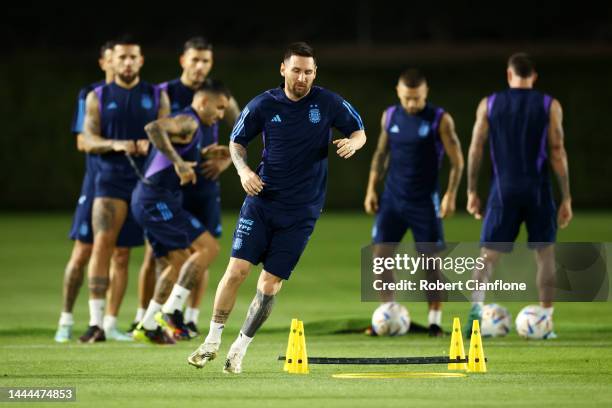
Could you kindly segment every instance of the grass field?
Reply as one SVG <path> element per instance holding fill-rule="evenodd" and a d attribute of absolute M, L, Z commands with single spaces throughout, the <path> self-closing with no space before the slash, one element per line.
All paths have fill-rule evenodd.
<path fill-rule="evenodd" d="M 309 356 L 416 356 L 441 355 L 448 352 L 448 338 L 434 339 L 414 334 L 396 338 L 370 338 L 360 334 L 333 334 L 339 330 L 362 324 L 369 318 L 375 304 L 360 302 L 359 248 L 368 243 L 371 219 L 356 213 L 323 215 L 298 267 L 279 295 L 272 315 L 252 344 L 243 364 L 244 374 L 230 377 L 221 373 L 222 357 L 201 371 L 188 366 L 185 358 L 200 341 L 184 342 L 170 348 L 114 343 L 87 345 L 54 343 L 53 336 L 60 310 L 62 274 L 71 246 L 66 236 L 70 221 L 69 215 L 0 215 L 0 386 L 74 386 L 77 390 L 77 406 L 129 407 L 134 406 L 313 407 L 402 406 L 429 407 L 612 406 L 612 303 L 568 303 L 555 305 L 555 326 L 559 339 L 543 342 L 523 341 L 514 332 L 505 338 L 485 339 L 484 348 L 489 361 L 487 374 L 472 374 L 464 378 L 349 380 L 331 378 L 331 374 L 340 372 L 383 371 L 446 372 L 443 366 L 394 366 L 368 367 L 312 366 L 310 375 L 294 376 L 284 373 L 276 357 L 285 351 L 289 324 L 292 317 L 304 319 Z M 579 213 L 570 227 L 559 234 L 560 241 L 612 241 L 612 214 Z M 254 273 L 243 288 L 225 334 L 221 350 L 223 357 L 239 328 L 254 291 L 256 277 Z M 466 217 L 457 217 L 445 223 L 446 236 L 449 241 L 477 241 L 480 224 Z M 120 317 L 120 324 L 127 329 L 136 309 L 136 276 L 142 253 L 139 249 L 132 255 L 130 284 Z M 215 286 L 225 266 L 236 213 L 227 213 L 224 219 L 225 233 L 222 254 L 211 269 L 211 286 Z M 75 309 L 76 335 L 85 329 L 87 321 L 87 295 L 84 287 Z M 469 304 L 446 304 L 443 324 L 448 330 L 452 315 L 466 316 Z M 426 323 L 425 304 L 408 304 L 413 321 Z M 206 296 L 199 323 L 205 327 L 210 314 L 212 297 Z M 505 304 L 515 316 L 524 304 Z"/>

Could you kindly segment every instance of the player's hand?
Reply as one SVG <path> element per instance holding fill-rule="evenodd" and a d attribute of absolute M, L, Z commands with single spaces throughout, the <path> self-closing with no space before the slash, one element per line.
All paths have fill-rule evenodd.
<path fill-rule="evenodd" d="M 135 154 L 137 150 L 135 142 L 132 140 L 113 140 L 112 144 L 111 145 L 113 151 L 116 152 L 124 152 L 130 155 L 131 155 Z"/>
<path fill-rule="evenodd" d="M 205 147 L 201 149 L 200 153 L 202 158 L 207 159 L 230 159 L 230 154 L 228 146 L 215 144 L 210 145 Z"/>
<path fill-rule="evenodd" d="M 376 191 L 368 191 L 365 198 L 364 203 L 365 212 L 370 215 L 372 215 L 378 212 L 379 207 L 378 202 L 378 196 Z"/>
<path fill-rule="evenodd" d="M 558 219 L 557 221 L 560 228 L 566 228 L 571 220 L 573 216 L 571 201 L 571 199 L 564 199 L 561 203 L 558 210 Z"/>
<path fill-rule="evenodd" d="M 481 204 L 479 196 L 474 192 L 468 192 L 467 210 L 469 214 L 473 215 L 475 219 L 479 220 L 482 219 L 481 208 Z"/>
<path fill-rule="evenodd" d="M 264 184 L 260 177 L 248 167 L 243 169 L 239 174 L 243 188 L 249 196 L 254 196 L 258 194 L 263 190 Z"/>
<path fill-rule="evenodd" d="M 181 161 L 178 163 L 174 164 L 174 168 L 176 173 L 180 179 L 180 185 L 184 185 L 190 183 L 195 184 L 196 180 L 196 174 L 193 168 L 198 164 L 195 162 L 189 162 Z"/>
<path fill-rule="evenodd" d="M 456 195 L 448 192 L 444 194 L 440 207 L 439 214 L 440 218 L 449 218 L 453 216 L 456 210 Z"/>
<path fill-rule="evenodd" d="M 217 159 L 209 159 L 204 162 L 200 165 L 200 173 L 207 179 L 213 180 L 217 180 L 221 173 L 229 167 L 232 162 L 228 155 L 228 157 L 224 159 L 221 158 Z"/>
<path fill-rule="evenodd" d="M 148 153 L 150 144 L 149 140 L 145 139 L 140 139 L 136 141 L 136 155 L 146 156 Z"/>
<path fill-rule="evenodd" d="M 347 159 L 354 155 L 357 150 L 354 143 L 351 139 L 347 138 L 337 139 L 332 142 L 337 148 L 337 153 L 341 158 Z"/>

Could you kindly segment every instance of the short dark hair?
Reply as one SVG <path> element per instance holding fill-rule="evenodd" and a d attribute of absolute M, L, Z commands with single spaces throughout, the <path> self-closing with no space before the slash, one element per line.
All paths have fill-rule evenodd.
<path fill-rule="evenodd" d="M 296 42 L 287 46 L 284 53 L 283 60 L 284 61 L 288 59 L 294 55 L 305 57 L 312 57 L 316 65 L 316 59 L 313 48 L 305 42 Z"/>
<path fill-rule="evenodd" d="M 519 77 L 523 78 L 527 78 L 531 76 L 535 73 L 535 65 L 529 56 L 529 55 L 523 52 L 512 54 L 508 60 L 508 67 L 512 69 Z"/>
<path fill-rule="evenodd" d="M 183 48 L 183 53 L 190 49 L 201 50 L 208 50 L 212 51 L 213 47 L 211 43 L 205 38 L 200 36 L 196 36 L 189 39 L 185 42 Z"/>
<path fill-rule="evenodd" d="M 214 79 L 208 78 L 195 90 L 196 94 L 200 92 L 211 93 L 217 95 L 224 95 L 229 99 L 231 98 L 231 94 L 229 90 L 222 81 Z"/>
<path fill-rule="evenodd" d="M 418 69 L 414 68 L 405 69 L 401 74 L 399 78 L 399 82 L 410 88 L 416 88 L 427 82 L 425 75 Z"/>
<path fill-rule="evenodd" d="M 123 34 L 115 39 L 113 42 L 114 44 L 113 43 L 114 46 L 119 45 L 136 45 L 140 46 L 140 43 L 133 35 L 129 34 Z"/>
<path fill-rule="evenodd" d="M 114 48 L 115 42 L 111 40 L 107 41 L 100 47 L 100 58 L 103 58 L 105 53 L 107 50 L 111 50 Z"/>

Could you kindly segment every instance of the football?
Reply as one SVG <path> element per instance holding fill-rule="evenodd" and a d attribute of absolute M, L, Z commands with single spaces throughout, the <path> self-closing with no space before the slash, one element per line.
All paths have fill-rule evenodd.
<path fill-rule="evenodd" d="M 536 305 L 531 305 L 523 308 L 518 314 L 515 322 L 517 333 L 522 337 L 529 339 L 549 339 L 553 334 L 553 322 L 552 317 L 546 314 L 540 306 Z"/>
<path fill-rule="evenodd" d="M 402 335 L 408 332 L 410 325 L 410 318 L 408 310 L 403 305 L 393 302 L 388 302 L 379 306 L 374 312 L 372 318 L 372 330 L 379 336 L 395 336 Z"/>
<path fill-rule="evenodd" d="M 497 304 L 487 304 L 482 307 L 481 322 L 480 328 L 481 330 L 481 334 L 486 337 L 502 337 L 508 334 L 512 325 L 511 320 L 511 316 L 507 309 Z"/>

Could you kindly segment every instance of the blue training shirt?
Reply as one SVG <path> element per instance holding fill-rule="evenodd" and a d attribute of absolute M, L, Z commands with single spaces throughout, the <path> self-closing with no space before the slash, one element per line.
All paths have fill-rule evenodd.
<path fill-rule="evenodd" d="M 439 129 L 440 122 L 444 113 L 443 109 L 427 103 L 423 110 L 416 114 L 410 114 L 399 104 L 388 107 L 385 112 L 384 128 L 388 135 L 389 151 L 389 165 L 385 183 L 385 193 L 389 195 L 399 203 L 427 201 L 437 197 L 439 169 L 443 158 L 444 148 L 440 138 Z"/>
<path fill-rule="evenodd" d="M 115 82 L 94 88 L 99 102 L 101 136 L 112 140 L 133 140 L 148 139 L 144 129 L 145 125 L 158 118 L 160 94 L 160 88 L 141 80 L 136 86 L 130 89 L 121 88 Z M 99 170 L 104 171 L 126 172 L 133 173 L 133 170 L 123 152 L 112 152 L 98 155 L 98 162 Z M 141 169 L 146 159 L 144 155 L 132 157 L 136 163 Z"/>
<path fill-rule="evenodd" d="M 362 120 L 356 110 L 340 96 L 322 87 L 313 86 L 308 95 L 296 102 L 288 99 L 282 86 L 267 91 L 257 96 L 247 104 L 235 124 L 231 136 L 231 141 L 245 146 L 259 134 L 263 135 L 264 148 L 261 161 L 256 171 L 265 184 L 263 191 L 254 197 L 247 197 L 246 201 L 255 202 L 277 209 L 288 210 L 309 208 L 318 214 L 324 203 L 327 178 L 327 166 L 328 148 L 332 134 L 331 128 L 336 128 L 346 136 L 364 128 Z"/>
<path fill-rule="evenodd" d="M 185 85 L 181 82 L 180 77 L 169 81 L 159 84 L 160 89 L 167 92 L 170 101 L 171 109 L 171 113 L 180 112 L 191 106 L 194 94 L 194 90 Z M 204 161 L 199 154 L 196 159 L 197 163 L 196 171 L 198 175 L 195 185 L 191 184 L 183 186 L 187 193 L 194 194 L 214 195 L 220 193 L 220 187 L 219 182 L 207 179 L 199 173 L 200 164 Z M 200 138 L 201 142 L 199 146 L 199 150 L 213 143 L 217 143 L 219 127 L 217 122 L 211 127 L 206 127 L 205 137 Z M 213 137 L 208 137 L 210 135 Z"/>
<path fill-rule="evenodd" d="M 492 191 L 502 203 L 509 199 L 543 189 L 551 190 L 547 164 L 549 115 L 552 97 L 532 89 L 510 88 L 504 91 L 495 93 L 487 97 L 487 111 L 489 127 L 489 140 L 493 171 Z"/>
<path fill-rule="evenodd" d="M 177 78 L 158 85 L 161 90 L 166 91 L 170 101 L 171 113 L 179 112 L 191 105 L 194 94 L 194 90 L 185 85 L 181 82 L 180 78 Z"/>
<path fill-rule="evenodd" d="M 172 191 L 177 191 L 181 189 L 180 180 L 174 169 L 172 162 L 166 156 L 153 146 L 148 156 L 144 170 L 145 178 L 153 185 Z M 186 144 L 172 144 L 178 154 L 186 161 L 196 161 L 200 153 L 200 148 L 213 143 L 213 126 L 208 126 L 202 123 L 198 115 L 192 107 L 188 107 L 181 111 L 170 115 L 173 117 L 180 115 L 187 115 L 192 117 L 198 122 L 198 127 L 190 143 Z M 210 183 L 216 186 L 215 182 L 207 180 Z M 197 175 L 198 179 L 204 177 Z"/>

